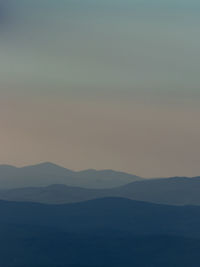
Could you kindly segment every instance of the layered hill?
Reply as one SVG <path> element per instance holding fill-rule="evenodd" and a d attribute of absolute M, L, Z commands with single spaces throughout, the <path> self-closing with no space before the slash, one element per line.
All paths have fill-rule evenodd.
<path fill-rule="evenodd" d="M 62 204 L 79 202 L 105 197 L 121 197 L 130 199 L 161 204 L 178 205 L 200 205 L 200 177 L 192 178 L 177 177 L 173 178 L 167 178 L 137 181 L 120 187 L 108 189 L 89 189 L 77 187 L 71 187 L 64 185 L 52 185 L 45 187 L 37 187 L 21 188 L 6 190 L 0 190 L 0 199 L 14 201 L 23 201 L 44 203 L 51 204 Z"/>

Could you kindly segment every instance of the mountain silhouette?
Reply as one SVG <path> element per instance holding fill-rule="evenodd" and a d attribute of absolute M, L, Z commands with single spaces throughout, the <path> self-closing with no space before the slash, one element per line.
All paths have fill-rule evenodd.
<path fill-rule="evenodd" d="M 122 172 L 120 172 L 109 170 L 104 170 L 100 171 L 94 170 L 87 170 L 78 172 L 67 169 L 52 163 L 48 162 L 30 166 L 19 168 L 7 165 L 0 165 L 0 188 L 5 189 L 9 188 L 13 188 L 39 186 L 47 186 L 53 184 L 62 184 L 70 186 L 76 186 L 88 188 L 110 188 L 115 187 L 129 183 L 141 179 L 140 177 Z"/>

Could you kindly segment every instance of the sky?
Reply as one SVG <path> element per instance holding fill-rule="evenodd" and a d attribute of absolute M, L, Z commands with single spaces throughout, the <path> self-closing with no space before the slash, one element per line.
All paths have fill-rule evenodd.
<path fill-rule="evenodd" d="M 45 161 L 50 161 L 75 170 L 92 168 L 121 170 L 145 177 L 192 176 L 200 175 L 200 126 L 199 122 L 200 106 L 200 79 L 199 75 L 200 59 L 199 49 L 200 45 L 199 25 L 200 21 L 200 2 L 195 0 L 57 0 L 0 0 L 0 157 L 0 163 L 21 166 Z"/>

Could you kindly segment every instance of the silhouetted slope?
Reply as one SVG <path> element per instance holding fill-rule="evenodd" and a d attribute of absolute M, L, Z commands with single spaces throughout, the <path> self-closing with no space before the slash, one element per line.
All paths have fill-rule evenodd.
<path fill-rule="evenodd" d="M 200 263 L 199 254 L 200 244 L 200 240 L 177 237 L 161 236 L 147 237 L 121 236 L 113 235 L 75 235 L 52 231 L 50 234 L 49 230 L 34 227 L 30 228 L 26 228 L 18 235 L 16 235 L 15 229 L 9 229 L 9 240 L 5 235 L 0 240 L 0 264 L 4 267 L 53 267 L 122 267 L 130 267 L 134 266 L 141 267 L 167 267 L 171 266 L 184 267 L 198 267 Z"/>
<path fill-rule="evenodd" d="M 63 231 L 88 233 L 108 230 L 126 232 L 136 235 L 165 235 L 174 234 L 182 236 L 196 237 L 200 237 L 200 207 L 188 206 L 182 207 L 159 205 L 142 202 L 138 202 L 126 199 L 116 198 L 106 198 L 104 199 L 98 199 L 80 203 L 63 205 L 45 205 L 33 203 L 25 203 L 0 201 L 0 223 L 8 224 L 10 223 L 30 225 L 36 225 L 52 227 L 63 230 Z"/>
<path fill-rule="evenodd" d="M 0 201 L 0 266 L 7 267 L 73 267 L 90 267 L 130 267 L 134 266 L 141 267 L 167 267 L 171 266 L 184 267 L 198 267 L 200 264 L 199 252 L 200 248 L 200 234 L 200 208 L 191 206 L 187 207 L 172 207 L 133 201 L 125 199 L 113 198 L 101 199 L 75 204 L 61 205 L 47 205 L 28 203 L 20 203 Z"/>

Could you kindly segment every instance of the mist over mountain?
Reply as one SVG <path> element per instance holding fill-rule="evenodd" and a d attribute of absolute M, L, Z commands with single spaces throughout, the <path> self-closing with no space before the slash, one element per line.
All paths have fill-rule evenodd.
<path fill-rule="evenodd" d="M 181 177 L 171 177 L 173 178 L 149 179 L 143 179 L 139 181 L 136 181 L 123 186 L 113 188 L 101 189 L 96 189 L 76 187 L 72 187 L 60 184 L 55 184 L 45 187 L 29 187 L 10 189 L 4 190 L 0 190 L 0 199 L 12 201 L 23 201 L 44 203 L 51 204 L 61 204 L 79 202 L 106 197 L 121 197 L 139 201 L 143 201 L 161 204 L 176 205 L 200 205 L 200 177 L 191 178 Z M 103 176 L 106 180 L 107 175 Z M 87 175 L 87 171 L 83 174 Z"/>
<path fill-rule="evenodd" d="M 0 0 L 0 162 L 17 165 L 0 165 L 0 267 L 200 267 L 200 178 L 199 143 L 200 131 L 199 117 L 200 113 L 200 71 L 200 36 L 199 32 L 200 18 L 200 0 Z M 20 167 L 26 162 L 42 162 L 35 165 Z M 85 165 L 94 168 L 85 170 Z"/>
<path fill-rule="evenodd" d="M 110 188 L 115 187 L 129 183 L 141 179 L 140 177 L 122 172 L 118 172 L 110 170 L 104 170 L 100 171 L 94 170 L 88 170 L 77 172 L 64 168 L 52 163 L 47 162 L 35 165 L 18 168 L 12 166 L 6 165 L 0 165 L 0 188 L 4 189 L 7 188 L 32 187 L 33 186 L 47 186 L 53 184 L 62 184 L 70 186 L 76 186 L 88 188 Z"/>
<path fill-rule="evenodd" d="M 200 263 L 199 257 L 200 243 L 200 207 L 190 204 L 200 205 L 200 177 L 191 178 L 183 177 L 178 177 L 154 179 L 144 179 L 126 173 L 109 170 L 98 171 L 90 170 L 75 172 L 51 163 L 44 163 L 20 168 L 7 165 L 0 165 L 0 184 L 6 186 L 0 192 L 0 208 L 0 265 L 6 267 L 130 267 L 134 266 L 141 267 L 166 267 L 173 266 L 198 267 Z M 179 205 L 183 206 L 171 206 L 166 204 Z M 70 182 L 76 186 L 69 186 Z M 84 188 L 76 185 L 84 185 Z M 27 187 L 30 183 L 33 186 Z"/>

